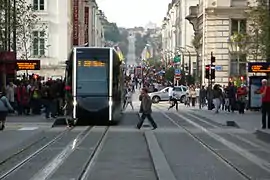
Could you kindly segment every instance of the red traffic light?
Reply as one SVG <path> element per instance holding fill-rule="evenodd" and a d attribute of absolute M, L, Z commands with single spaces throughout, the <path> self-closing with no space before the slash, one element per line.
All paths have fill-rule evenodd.
<path fill-rule="evenodd" d="M 243 82 L 244 78 L 242 75 L 240 78 Z"/>

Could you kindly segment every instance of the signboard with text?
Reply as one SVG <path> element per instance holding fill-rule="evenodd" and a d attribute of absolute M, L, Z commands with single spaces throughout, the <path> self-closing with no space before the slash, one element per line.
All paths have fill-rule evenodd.
<path fill-rule="evenodd" d="M 73 45 L 75 46 L 79 45 L 79 0 L 73 0 Z"/>
<path fill-rule="evenodd" d="M 16 65 L 16 70 L 40 70 L 40 60 L 17 60 Z"/>
<path fill-rule="evenodd" d="M 255 73 L 270 73 L 270 63 L 266 62 L 251 62 L 249 63 L 248 64 L 248 72 Z"/>

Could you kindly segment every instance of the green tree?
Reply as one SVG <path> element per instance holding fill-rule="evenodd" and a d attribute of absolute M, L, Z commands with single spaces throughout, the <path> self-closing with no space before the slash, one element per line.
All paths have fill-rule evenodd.
<path fill-rule="evenodd" d="M 126 56 L 128 52 L 128 33 L 126 29 L 121 28 L 121 32 L 116 23 L 111 23 L 107 21 L 105 23 L 105 29 L 104 36 L 106 41 L 111 41 L 118 45 L 122 52 L 124 56 Z"/>
<path fill-rule="evenodd" d="M 165 79 L 167 79 L 169 81 L 174 82 L 174 74 L 175 70 L 174 67 L 171 67 L 165 71 Z"/>
<path fill-rule="evenodd" d="M 136 33 L 138 34 L 135 34 L 136 41 L 135 42 L 135 51 L 136 57 L 140 57 L 143 50 L 148 42 L 150 35 L 150 33 L 146 33 L 148 34 L 142 36 L 140 33 Z"/>
<path fill-rule="evenodd" d="M 255 59 L 257 60 L 258 53 L 263 59 L 267 59 L 268 62 L 270 62 L 270 58 L 269 60 L 270 54 L 270 22 L 269 20 L 270 16 L 268 7 L 267 2 L 266 0 L 257 0 L 257 6 L 253 6 L 248 9 L 247 14 L 249 24 L 249 28 L 250 48 L 252 51 L 253 56 L 255 53 Z"/>
<path fill-rule="evenodd" d="M 116 24 L 117 23 L 109 23 L 109 21 L 105 28 L 104 35 L 105 39 L 108 41 L 116 42 L 120 42 L 121 41 L 121 37 L 120 32 Z"/>
<path fill-rule="evenodd" d="M 17 32 L 17 49 L 21 54 L 21 58 L 27 60 L 28 60 L 28 58 L 33 56 L 33 53 L 34 49 L 33 45 L 36 41 L 40 41 L 39 46 L 43 46 L 40 51 L 44 51 L 43 52 L 39 52 L 37 53 L 41 55 L 39 56 L 44 56 L 46 47 L 45 46 L 47 39 L 46 31 L 47 27 L 44 23 L 39 23 L 41 22 L 41 18 L 36 15 L 34 10 L 31 4 L 28 4 L 26 0 L 17 0 L 16 6 L 19 11 L 17 11 L 17 22 L 16 26 Z M 34 37 L 33 33 L 34 31 L 39 33 L 38 37 Z"/>

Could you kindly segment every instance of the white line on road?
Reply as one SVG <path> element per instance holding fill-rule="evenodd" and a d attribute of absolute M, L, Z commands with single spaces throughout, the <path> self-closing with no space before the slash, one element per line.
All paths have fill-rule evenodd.
<path fill-rule="evenodd" d="M 30 180 L 45 180 L 49 178 L 60 166 L 72 153 L 79 145 L 89 134 L 91 131 L 87 129 L 90 129 L 89 128 L 85 128 L 85 130 L 80 133 L 76 137 L 51 161 L 39 172 Z M 84 134 L 86 130 L 88 130 L 89 131 L 85 134 Z"/>
<path fill-rule="evenodd" d="M 154 134 L 152 131 L 147 131 L 143 134 L 145 134 L 145 136 L 152 160 L 154 165 L 155 171 L 157 175 L 159 180 L 176 180 L 176 179 L 167 161 L 165 156 L 162 151 Z"/>
<path fill-rule="evenodd" d="M 200 129 L 208 135 L 219 142 L 226 146 L 230 149 L 236 152 L 253 163 L 257 165 L 268 172 L 270 172 L 270 163 L 260 158 L 246 150 L 231 142 L 220 136 L 219 135 L 212 132 L 203 127 L 189 119 L 189 118 L 183 116 L 177 113 L 174 113 L 174 114 L 183 119 L 194 126 Z M 169 118 L 174 124 L 181 128 L 183 128 L 175 122 L 170 118 Z M 164 112 L 163 114 L 167 117 L 167 116 Z"/>
<path fill-rule="evenodd" d="M 39 129 L 39 127 L 24 127 L 17 130 L 21 131 L 31 131 Z"/>

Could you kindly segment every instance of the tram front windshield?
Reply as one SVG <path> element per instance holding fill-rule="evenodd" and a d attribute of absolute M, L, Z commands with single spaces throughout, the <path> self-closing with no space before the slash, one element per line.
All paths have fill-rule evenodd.
<path fill-rule="evenodd" d="M 77 54 L 77 96 L 92 95 L 97 96 L 95 95 L 106 96 L 108 95 L 108 68 L 109 56 L 106 54 L 101 54 L 97 55 L 97 53 L 95 53 L 95 57 L 90 57 L 94 54 L 92 53 L 87 52 L 89 53 L 81 53 Z"/>

